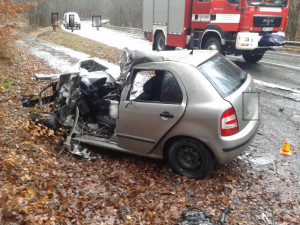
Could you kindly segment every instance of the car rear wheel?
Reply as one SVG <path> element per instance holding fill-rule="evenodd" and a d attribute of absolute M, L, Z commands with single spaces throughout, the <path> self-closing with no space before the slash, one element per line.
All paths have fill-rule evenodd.
<path fill-rule="evenodd" d="M 255 63 L 262 59 L 262 58 L 264 54 L 265 53 L 259 54 L 255 54 L 243 53 L 242 55 L 245 61 L 249 63 Z"/>
<path fill-rule="evenodd" d="M 162 51 L 166 50 L 165 39 L 165 37 L 163 33 L 161 32 L 159 33 L 158 33 L 157 37 L 156 35 L 154 46 L 155 44 L 155 50 L 160 51 Z"/>
<path fill-rule="evenodd" d="M 178 139 L 171 144 L 168 151 L 168 160 L 173 170 L 178 173 L 193 179 L 201 179 L 206 177 L 213 169 L 215 165 L 215 159 L 213 155 L 207 147 L 200 142 L 194 139 L 190 138 L 182 138 Z"/>

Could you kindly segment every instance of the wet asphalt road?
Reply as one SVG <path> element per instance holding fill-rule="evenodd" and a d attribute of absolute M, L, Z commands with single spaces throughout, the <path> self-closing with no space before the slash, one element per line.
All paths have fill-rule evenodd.
<path fill-rule="evenodd" d="M 231 60 L 244 70 L 248 72 L 256 79 L 266 82 L 268 82 L 294 89 L 300 90 L 300 54 L 284 52 L 282 51 L 278 51 L 274 52 L 266 52 L 262 60 L 255 64 L 250 64 L 245 62 L 242 57 L 238 57 L 228 56 Z"/>
<path fill-rule="evenodd" d="M 260 94 L 261 125 L 254 141 L 247 152 L 239 158 L 243 160 L 249 161 L 251 166 L 256 170 L 265 171 L 269 183 L 271 188 L 285 188 L 285 184 L 289 190 L 298 192 L 300 197 L 300 97 L 300 54 L 281 52 L 271 52 L 266 54 L 262 60 L 256 64 L 251 64 L 247 63 L 240 57 L 228 57 L 235 63 L 244 70 L 250 73 L 257 82 L 263 81 L 263 84 L 256 84 L 257 90 Z M 18 44 L 28 47 L 33 55 L 44 58 L 52 68 L 58 63 L 64 65 L 63 69 L 73 65 L 82 57 L 86 58 L 87 55 L 66 50 L 62 50 L 57 46 L 32 38 L 26 38 Z M 278 151 L 282 148 L 286 138 L 290 139 L 290 149 L 293 151 L 293 155 L 289 157 L 280 155 Z M 290 182 L 283 182 L 281 187 L 278 184 L 278 179 L 281 183 L 283 179 Z"/>

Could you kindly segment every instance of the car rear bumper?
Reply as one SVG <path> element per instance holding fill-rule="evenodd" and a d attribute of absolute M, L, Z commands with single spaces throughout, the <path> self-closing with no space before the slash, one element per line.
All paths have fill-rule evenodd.
<path fill-rule="evenodd" d="M 81 27 L 81 24 L 79 23 L 74 23 L 74 27 L 77 28 Z M 68 23 L 64 23 L 64 27 L 65 26 L 69 25 L 68 26 L 67 28 L 71 28 L 69 24 Z"/>
<path fill-rule="evenodd" d="M 259 127 L 260 121 L 258 120 L 251 120 L 253 121 L 249 121 L 248 125 L 242 130 L 236 134 L 231 136 L 225 137 L 221 137 L 219 136 L 212 140 L 210 144 L 213 146 L 212 149 L 215 155 L 216 159 L 219 164 L 225 164 L 230 162 L 243 153 L 252 142 L 253 141 Z"/>

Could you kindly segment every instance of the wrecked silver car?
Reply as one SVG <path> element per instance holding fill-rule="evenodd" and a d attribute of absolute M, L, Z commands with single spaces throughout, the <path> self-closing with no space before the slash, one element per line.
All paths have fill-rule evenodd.
<path fill-rule="evenodd" d="M 125 49 L 121 57 L 120 64 L 121 76 L 115 81 L 111 75 L 106 72 L 107 68 L 92 61 L 81 62 L 81 66 L 88 71 L 87 76 L 76 73 L 61 74 L 58 81 L 52 83 L 45 88 L 53 88 L 53 95 L 48 97 L 42 97 L 42 91 L 37 100 L 32 96 L 23 96 L 23 106 L 30 106 L 52 102 L 51 112 L 46 119 L 40 115 L 32 116 L 36 120 L 56 130 L 60 126 L 71 129 L 64 145 L 64 149 L 78 155 L 89 158 L 87 151 L 80 149 L 79 143 L 83 143 L 114 150 L 154 158 L 167 160 L 174 171 L 191 178 L 204 178 L 212 171 L 216 163 L 225 164 L 231 161 L 245 151 L 254 138 L 259 125 L 259 118 L 258 103 L 255 99 L 255 95 L 243 93 L 255 93 L 254 83 L 251 75 L 244 72 L 226 58 L 214 51 L 180 51 L 149 53 Z"/>

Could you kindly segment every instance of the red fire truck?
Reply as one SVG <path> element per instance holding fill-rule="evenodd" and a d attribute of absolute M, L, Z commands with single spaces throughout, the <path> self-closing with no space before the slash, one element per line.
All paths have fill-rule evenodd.
<path fill-rule="evenodd" d="M 143 28 L 145 35 L 153 45 L 153 50 L 160 50 L 173 49 L 176 47 L 195 49 L 209 49 L 218 50 L 223 54 L 229 54 L 242 55 L 247 62 L 255 63 L 261 59 L 266 51 L 280 47 L 284 42 L 285 33 L 284 32 L 287 26 L 289 0 L 143 0 Z"/>

